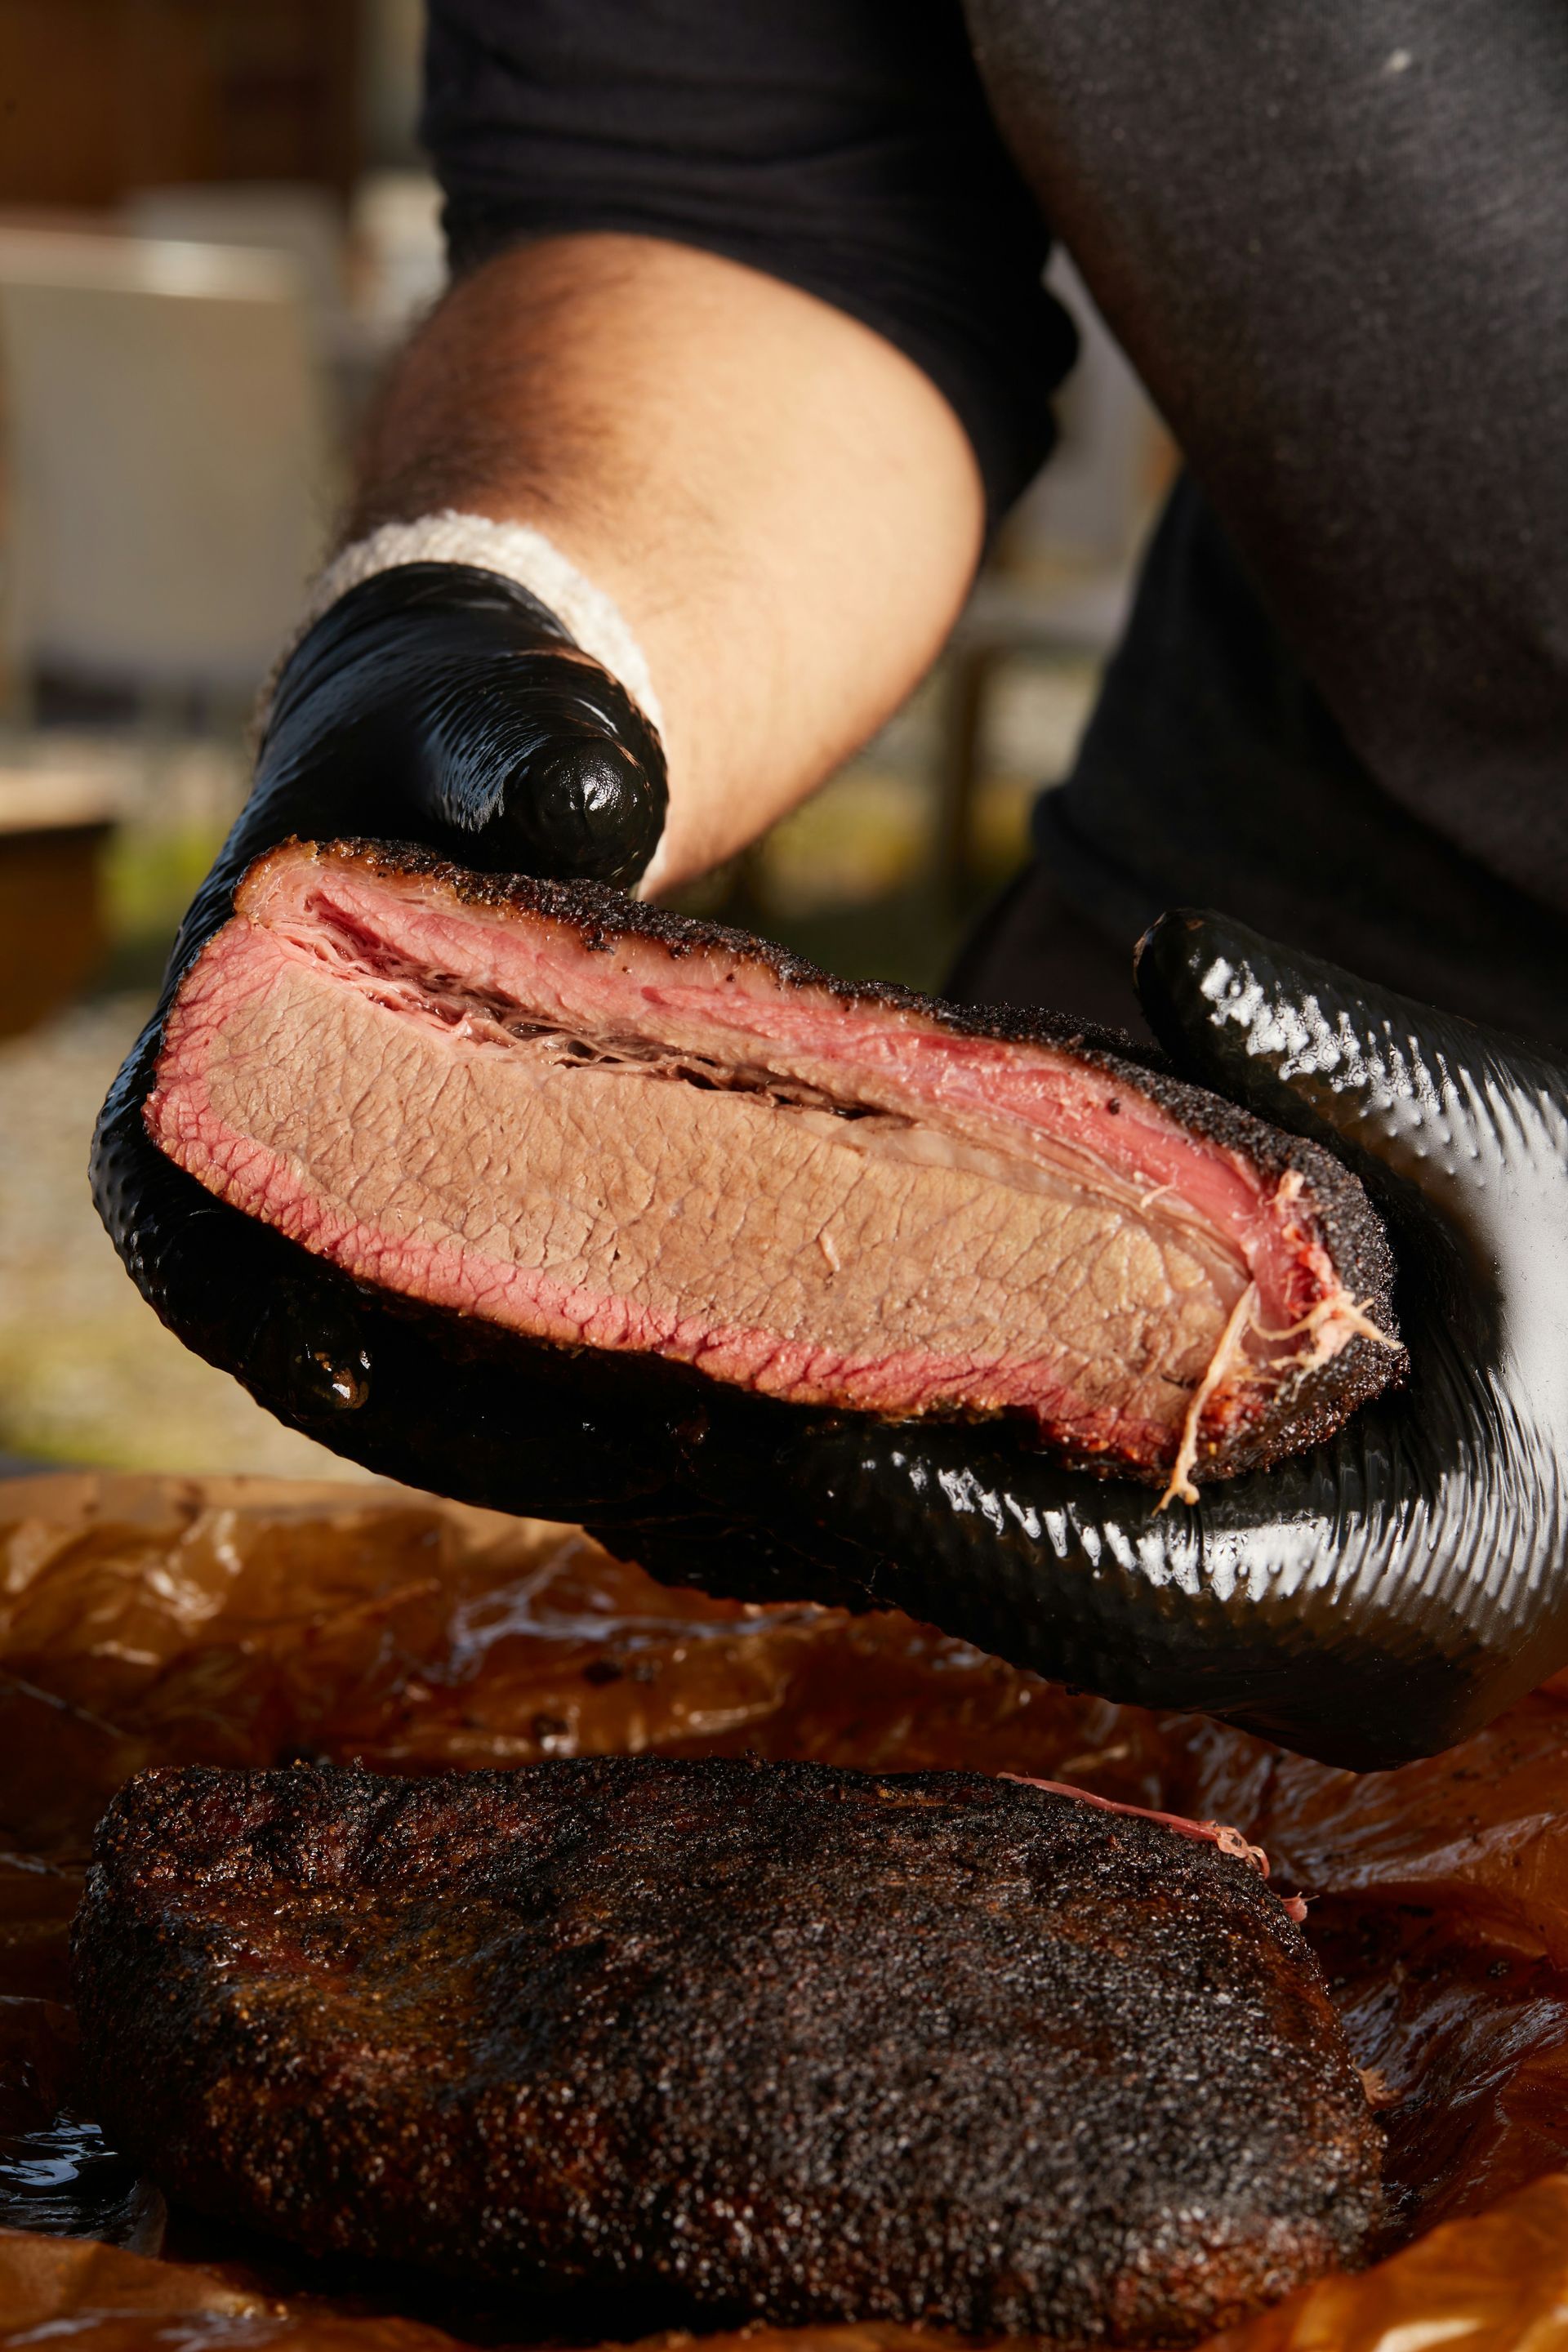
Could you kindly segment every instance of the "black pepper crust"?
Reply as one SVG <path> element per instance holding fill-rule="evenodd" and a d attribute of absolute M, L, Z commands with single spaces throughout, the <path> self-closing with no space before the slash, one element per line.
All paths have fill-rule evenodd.
<path fill-rule="evenodd" d="M 269 2230 L 313 2251 L 409 2258 L 455 2275 L 559 2288 L 589 2279 L 674 2294 L 696 2319 L 897 2319 L 1044 2333 L 1064 2345 L 1189 2345 L 1331 2266 L 1363 2260 L 1380 2216 L 1380 2140 L 1316 1963 L 1252 1868 L 1160 1827 L 981 1775 L 930 1772 L 884 1779 L 809 1766 L 616 1757 L 405 1782 L 343 1769 L 154 1769 L 131 1781 L 103 1820 L 73 1942 L 92 2112 L 174 2197 L 206 2213 Z"/>

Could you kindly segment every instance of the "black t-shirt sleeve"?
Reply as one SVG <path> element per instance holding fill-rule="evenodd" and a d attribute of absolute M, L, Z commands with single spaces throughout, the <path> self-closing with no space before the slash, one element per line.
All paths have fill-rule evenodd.
<path fill-rule="evenodd" d="M 949 401 L 973 441 L 994 520 L 1038 470 L 1053 437 L 1049 397 L 1075 355 L 1073 327 L 1040 286 L 1049 234 L 1003 147 L 982 92 L 955 0 L 430 0 L 423 132 L 445 191 L 450 258 L 458 274 L 522 236 L 611 229 L 656 236 L 725 255 L 807 290 L 874 328 L 922 368 Z"/>

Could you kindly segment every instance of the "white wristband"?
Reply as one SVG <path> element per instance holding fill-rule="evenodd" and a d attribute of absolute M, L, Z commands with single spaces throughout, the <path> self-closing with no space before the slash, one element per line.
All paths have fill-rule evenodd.
<path fill-rule="evenodd" d="M 559 621 L 579 648 L 614 676 L 656 731 L 662 732 L 662 713 L 641 646 L 613 598 L 584 575 L 543 533 L 531 527 L 447 509 L 410 522 L 386 524 L 339 553 L 317 577 L 295 631 L 265 692 L 258 723 L 264 727 L 275 680 L 285 660 L 310 627 L 348 591 L 382 572 L 409 564 L 432 562 L 468 564 L 502 576 L 533 594 Z"/>

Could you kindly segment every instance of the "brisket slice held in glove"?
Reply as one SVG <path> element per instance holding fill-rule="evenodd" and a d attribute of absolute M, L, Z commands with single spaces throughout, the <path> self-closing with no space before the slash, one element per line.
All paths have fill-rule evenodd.
<path fill-rule="evenodd" d="M 892 988 L 840 983 L 743 935 L 646 908 L 604 887 L 467 875 L 417 851 L 290 844 L 260 858 L 237 890 L 235 912 L 185 973 L 167 1019 L 145 1122 L 153 1141 L 210 1192 L 371 1286 L 547 1344 L 657 1358 L 785 1402 L 882 1415 L 1009 1416 L 1068 1460 L 1130 1468 L 1190 1496 L 1192 1478 L 1259 1465 L 1322 1436 L 1398 1370 L 1384 1235 L 1356 1181 L 1330 1156 L 1061 1021 L 963 1011 Z"/>
<path fill-rule="evenodd" d="M 696 2318 L 921 2320 L 1047 2334 L 1055 2344 L 1186 2345 L 1330 2267 L 1363 2259 L 1380 2215 L 1380 2139 L 1315 1961 L 1252 1865 L 1166 1829 L 1036 1789 L 960 1772 L 880 1778 L 819 1767 L 637 1758 L 567 1761 L 409 1782 L 341 1769 L 153 1769 L 128 1784 L 104 1820 L 73 1941 L 93 2115 L 178 2200 L 323 2252 L 395 2257 L 475 2280 L 670 2293 Z"/>

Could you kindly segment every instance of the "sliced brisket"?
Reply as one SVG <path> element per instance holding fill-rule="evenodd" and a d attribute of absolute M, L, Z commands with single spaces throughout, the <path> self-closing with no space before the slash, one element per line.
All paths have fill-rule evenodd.
<path fill-rule="evenodd" d="M 321 2251 L 398 2257 L 477 2279 L 675 2290 L 695 2315 L 807 2322 L 883 2317 L 1033 2332 L 1065 2344 L 1187 2345 L 1330 2266 L 1357 2262 L 1379 2217 L 1379 2138 L 1315 1962 L 1251 1864 L 1156 1825 L 1031 1787 L 953 1772 L 883 1779 L 811 1766 L 614 1758 L 405 1782 L 344 1770 L 150 1770 L 128 1785 L 105 1818 L 76 1932 L 74 1959 L 94 2114 L 177 2200 Z"/>
<path fill-rule="evenodd" d="M 1182 1491 L 1326 1433 L 1398 1370 L 1383 1233 L 1354 1179 L 1329 1155 L 1048 1016 L 976 1015 L 894 989 L 841 984 L 740 934 L 644 908 L 610 889 L 468 876 L 420 853 L 294 844 L 262 857 L 183 982 L 167 1020 L 145 1123 L 156 1144 L 211 1192 L 368 1285 L 545 1343 L 658 1357 L 789 1402 L 880 1413 L 1016 1417 L 1068 1459 L 1125 1465 Z"/>

